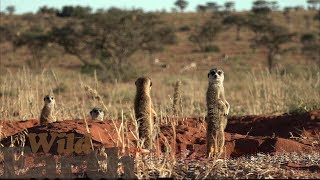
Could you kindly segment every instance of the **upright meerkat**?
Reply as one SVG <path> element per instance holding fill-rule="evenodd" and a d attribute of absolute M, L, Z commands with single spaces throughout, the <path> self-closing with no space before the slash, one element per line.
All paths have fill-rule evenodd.
<path fill-rule="evenodd" d="M 222 154 L 225 141 L 224 131 L 226 127 L 227 123 L 227 116 L 230 109 L 230 104 L 226 101 L 223 83 L 224 81 L 224 73 L 221 69 L 214 68 L 209 71 L 208 76 L 208 87 L 206 95 L 207 109 L 207 115 L 206 119 L 207 123 L 207 157 L 211 157 L 213 155 L 220 155 Z"/>
<path fill-rule="evenodd" d="M 181 111 L 181 103 L 182 105 L 181 100 L 181 82 L 182 81 L 178 80 L 175 85 L 174 88 L 173 103 L 173 114 L 176 115 Z"/>
<path fill-rule="evenodd" d="M 90 115 L 93 121 L 94 120 L 98 120 L 103 121 L 104 117 L 104 113 L 102 109 L 96 107 L 94 108 L 90 111 Z"/>
<path fill-rule="evenodd" d="M 135 81 L 136 89 L 136 93 L 134 102 L 134 106 L 135 116 L 137 120 L 138 123 L 139 139 L 142 140 L 144 139 L 144 148 L 148 149 L 152 149 L 154 144 L 154 118 L 156 115 L 155 110 L 154 112 L 150 94 L 150 93 L 152 85 L 151 79 L 148 77 L 140 77 Z"/>
<path fill-rule="evenodd" d="M 55 107 L 56 105 L 54 97 L 50 95 L 46 95 L 44 98 L 44 103 L 45 103 L 43 108 L 42 109 L 40 117 L 40 125 L 45 125 L 49 123 L 56 122 L 56 119 L 53 113 L 54 113 Z"/>

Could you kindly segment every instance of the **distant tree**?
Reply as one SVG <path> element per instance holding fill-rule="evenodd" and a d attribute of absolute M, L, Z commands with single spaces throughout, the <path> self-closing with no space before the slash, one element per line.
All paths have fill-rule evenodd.
<path fill-rule="evenodd" d="M 40 7 L 37 13 L 46 14 L 57 14 L 58 13 L 58 9 L 52 8 L 50 8 L 46 6 L 41 6 L 43 7 Z"/>
<path fill-rule="evenodd" d="M 251 10 L 254 14 L 264 16 L 270 13 L 271 12 L 270 3 L 268 1 L 262 0 L 257 0 L 253 2 L 253 5 Z"/>
<path fill-rule="evenodd" d="M 318 27 L 319 33 L 320 35 L 320 8 L 317 13 L 317 14 L 314 15 L 313 19 L 316 21 L 318 21 L 319 29 Z"/>
<path fill-rule="evenodd" d="M 72 16 L 80 18 L 83 18 L 91 14 L 92 9 L 88 6 L 87 7 L 77 6 L 75 6 L 73 11 Z"/>
<path fill-rule="evenodd" d="M 175 6 L 176 6 L 180 9 L 181 13 L 188 5 L 188 2 L 184 0 L 178 0 L 175 2 Z"/>
<path fill-rule="evenodd" d="M 206 12 L 207 10 L 207 6 L 203 5 L 198 5 L 196 9 L 198 13 L 199 12 Z"/>
<path fill-rule="evenodd" d="M 263 33 L 267 31 L 268 25 L 273 20 L 268 16 L 266 16 L 256 15 L 252 13 L 251 13 L 247 15 L 247 21 L 246 25 L 248 26 L 250 30 L 254 32 L 254 34 L 255 34 L 253 39 L 257 40 L 258 39 L 262 36 Z M 252 44 L 251 48 L 255 49 L 255 48 L 254 44 Z"/>
<path fill-rule="evenodd" d="M 7 6 L 6 9 L 10 16 L 11 15 L 15 12 L 15 6 L 11 5 L 9 6 Z"/>
<path fill-rule="evenodd" d="M 228 1 L 224 3 L 225 10 L 229 12 L 234 11 L 235 11 L 235 2 L 233 1 Z"/>
<path fill-rule="evenodd" d="M 74 17 L 83 18 L 89 15 L 90 14 L 92 9 L 90 7 L 74 6 L 76 7 L 70 6 L 63 6 L 61 11 L 57 13 L 57 16 L 62 17 L 72 17 L 70 16 Z"/>
<path fill-rule="evenodd" d="M 91 62 L 90 59 L 92 58 L 90 55 L 93 42 L 92 38 L 93 32 L 92 32 L 88 29 L 86 29 L 84 25 L 77 22 L 69 22 L 64 25 L 65 26 L 59 27 L 55 27 L 51 30 L 50 34 L 51 34 L 55 43 L 62 47 L 65 53 L 72 55 L 78 58 L 82 63 L 84 67 L 87 66 L 87 67 L 91 66 Z"/>
<path fill-rule="evenodd" d="M 299 11 L 304 10 L 304 7 L 299 5 L 297 6 L 295 6 L 294 9 L 295 11 Z"/>
<path fill-rule="evenodd" d="M 271 1 L 270 3 L 270 7 L 272 11 L 277 11 L 279 8 L 278 2 L 276 1 Z"/>
<path fill-rule="evenodd" d="M 240 14 L 234 14 L 230 15 L 224 18 L 223 23 L 223 24 L 228 25 L 234 25 L 236 28 L 236 39 L 237 41 L 241 39 L 240 36 L 240 31 L 242 27 L 246 25 L 247 21 L 245 17 L 246 16 L 244 16 Z"/>
<path fill-rule="evenodd" d="M 0 42 L 10 41 L 14 39 L 13 38 L 15 35 L 13 31 L 13 27 L 12 29 L 9 25 L 5 24 L 4 25 L 0 25 Z"/>
<path fill-rule="evenodd" d="M 74 11 L 74 7 L 72 6 L 63 6 L 61 10 L 61 12 L 60 10 L 57 14 L 57 16 L 62 17 L 71 17 Z"/>
<path fill-rule="evenodd" d="M 263 47 L 267 49 L 267 60 L 268 68 L 270 72 L 272 71 L 276 62 L 275 63 L 276 58 L 275 57 L 289 51 L 291 49 L 289 48 L 283 48 L 283 45 L 287 43 L 292 41 L 295 34 L 291 33 L 289 33 L 287 29 L 285 27 L 276 25 L 271 22 L 264 24 L 266 26 L 261 30 L 261 34 L 262 35 L 257 38 L 252 40 L 252 43 L 257 47 Z"/>
<path fill-rule="evenodd" d="M 301 51 L 303 55 L 309 59 L 314 60 L 318 65 L 320 68 L 320 43 L 319 39 L 316 34 L 310 33 L 305 33 L 307 34 L 303 34 L 300 38 L 300 42 L 302 43 Z"/>
<path fill-rule="evenodd" d="M 207 9 L 208 10 L 212 12 L 218 12 L 220 9 L 222 7 L 215 2 L 208 2 L 206 3 Z"/>
<path fill-rule="evenodd" d="M 109 10 L 95 13 L 85 17 L 84 21 L 74 21 L 62 27 L 56 27 L 52 33 L 52 36 L 55 37 L 55 42 L 60 45 L 64 49 L 66 53 L 76 56 L 83 64 L 82 70 L 85 72 L 92 73 L 95 68 L 98 73 L 104 71 L 101 76 L 101 80 L 111 80 L 115 79 L 122 80 L 127 80 L 137 75 L 128 74 L 128 67 L 130 70 L 134 69 L 129 60 L 132 55 L 138 51 L 146 51 L 150 54 L 162 50 L 164 45 L 175 43 L 175 36 L 174 31 L 171 27 L 164 24 L 160 19 L 158 15 L 151 13 L 145 13 L 141 10 L 133 10 L 127 11 L 115 8 L 110 8 Z"/>
<path fill-rule="evenodd" d="M 34 69 L 34 70 L 40 72 L 38 71 L 42 70 L 49 61 L 46 59 L 44 57 L 49 55 L 46 50 L 48 47 L 51 41 L 51 37 L 49 34 L 45 33 L 43 29 L 41 27 L 37 26 L 32 26 L 30 29 L 24 32 L 20 35 L 15 37 L 14 42 L 14 46 L 17 47 L 27 46 L 29 51 L 32 56 L 32 58 L 27 61 L 29 66 Z"/>
<path fill-rule="evenodd" d="M 286 20 L 286 22 L 290 27 L 291 22 L 291 18 L 290 13 L 292 9 L 292 7 L 285 7 L 283 11 L 283 14 Z"/>
<path fill-rule="evenodd" d="M 317 39 L 317 36 L 315 34 L 311 33 L 306 33 L 302 35 L 301 34 L 300 41 L 304 46 L 308 46 L 316 43 Z"/>
<path fill-rule="evenodd" d="M 308 5 L 308 9 L 311 9 L 315 10 L 319 8 L 320 10 L 320 0 L 307 0 Z"/>
<path fill-rule="evenodd" d="M 217 36 L 219 33 L 223 31 L 223 26 L 222 26 L 220 21 L 215 19 L 211 19 L 207 21 L 201 26 L 196 28 L 196 31 L 189 36 L 189 40 L 193 43 L 197 45 L 201 51 L 206 52 L 204 51 L 208 51 L 213 48 L 216 49 L 216 48 L 214 45 L 214 40 Z"/>

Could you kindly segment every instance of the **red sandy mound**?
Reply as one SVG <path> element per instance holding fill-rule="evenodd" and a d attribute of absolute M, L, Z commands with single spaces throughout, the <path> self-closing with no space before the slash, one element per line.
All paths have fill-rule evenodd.
<path fill-rule="evenodd" d="M 253 154 L 260 152 L 265 153 L 290 152 L 307 152 L 316 151 L 320 152 L 319 144 L 313 144 L 312 147 L 310 141 L 319 140 L 320 120 L 320 110 L 312 112 L 300 115 L 264 116 L 231 117 L 226 131 L 226 140 L 224 157 L 236 157 Z M 200 119 L 179 119 L 174 132 L 171 126 L 163 125 L 160 128 L 160 134 L 157 142 L 159 149 L 163 152 L 170 150 L 175 151 L 178 156 L 193 158 L 196 157 L 204 157 L 206 149 L 205 130 L 205 123 Z M 88 132 L 85 121 L 81 120 L 67 120 L 60 122 L 53 123 L 47 126 L 38 126 L 36 120 L 31 120 L 24 122 L 1 122 L 2 130 L 1 139 L 1 143 L 6 146 L 10 144 L 12 139 L 7 136 L 15 134 L 26 128 L 29 133 L 56 132 L 75 133 L 78 137 Z M 117 131 L 115 127 L 120 128 L 121 121 L 105 121 L 101 122 L 88 120 L 87 125 L 95 145 L 103 144 L 107 147 L 122 147 L 122 140 L 118 138 Z M 134 149 L 135 145 L 135 140 L 133 134 L 135 127 L 129 123 L 125 127 L 125 133 L 120 135 L 129 142 L 129 149 Z M 298 139 L 289 138 L 290 136 L 289 132 L 294 133 L 294 136 L 305 136 L 304 140 L 298 141 Z"/>
<path fill-rule="evenodd" d="M 278 137 L 287 138 L 291 137 L 290 131 L 293 136 L 303 136 L 305 135 L 309 137 L 312 136 L 316 136 L 320 131 L 320 110 L 316 110 L 309 113 L 299 114 L 286 114 L 279 116 L 265 116 L 267 115 L 254 116 L 232 117 L 228 118 L 228 125 L 226 129 L 227 132 L 252 135 L 255 136 L 272 136 L 274 135 Z"/>

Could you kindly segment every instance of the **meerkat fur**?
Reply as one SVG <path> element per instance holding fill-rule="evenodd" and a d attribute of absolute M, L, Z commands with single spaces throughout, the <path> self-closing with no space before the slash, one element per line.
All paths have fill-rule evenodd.
<path fill-rule="evenodd" d="M 40 117 L 40 125 L 45 125 L 49 123 L 56 122 L 56 119 L 54 115 L 55 108 L 56 104 L 55 99 L 52 95 L 46 95 L 44 98 L 44 107 L 42 109 Z"/>
<path fill-rule="evenodd" d="M 181 111 L 181 82 L 182 81 L 178 80 L 175 85 L 174 88 L 173 103 L 173 114 L 176 115 Z"/>
<path fill-rule="evenodd" d="M 224 73 L 221 69 L 214 68 L 209 71 L 208 76 L 208 87 L 206 95 L 207 109 L 207 115 L 206 119 L 207 123 L 207 157 L 211 157 L 215 155 L 220 156 L 223 151 L 225 140 L 224 130 L 225 130 L 227 123 L 227 116 L 229 112 L 230 108 L 230 104 L 226 101 L 223 83 L 224 81 Z"/>
<path fill-rule="evenodd" d="M 150 93 L 152 85 L 151 79 L 148 77 L 140 77 L 135 81 L 136 89 L 136 93 L 134 102 L 134 106 L 135 116 L 138 123 L 139 139 L 140 139 L 142 143 L 144 139 L 144 146 L 142 146 L 146 149 L 153 149 L 154 143 L 155 132 L 154 125 L 154 119 L 156 116 L 156 112 L 154 111 L 151 98 Z"/>

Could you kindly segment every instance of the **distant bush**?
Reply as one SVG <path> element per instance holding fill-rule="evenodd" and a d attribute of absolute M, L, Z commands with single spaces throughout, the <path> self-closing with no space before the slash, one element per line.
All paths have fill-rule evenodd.
<path fill-rule="evenodd" d="M 304 45 L 309 44 L 310 44 L 314 43 L 317 39 L 317 38 L 316 34 L 310 33 L 307 33 L 303 34 L 300 38 L 300 42 L 304 44 Z"/>
<path fill-rule="evenodd" d="M 320 47 L 319 38 L 316 34 L 312 33 L 305 33 L 307 34 L 303 34 L 300 38 L 300 42 L 301 42 L 303 46 L 301 47 L 301 51 L 303 55 L 307 57 L 307 58 L 315 61 L 318 65 L 320 68 Z"/>
<path fill-rule="evenodd" d="M 191 29 L 188 25 L 184 25 L 180 27 L 179 30 L 179 31 L 184 32 L 192 30 Z"/>
<path fill-rule="evenodd" d="M 196 31 L 189 36 L 189 40 L 193 43 L 197 45 L 201 51 L 205 52 L 209 50 L 214 50 L 214 48 L 213 49 L 209 47 L 215 47 L 213 46 L 213 42 L 219 33 L 223 31 L 224 28 L 220 20 L 214 20 L 216 19 L 212 20 L 209 20 L 199 27 L 196 27 Z"/>
<path fill-rule="evenodd" d="M 56 13 L 57 16 L 60 17 L 75 17 L 82 18 L 86 17 L 91 14 L 91 10 L 93 10 L 89 7 L 75 6 L 63 6 L 61 10 Z"/>
<path fill-rule="evenodd" d="M 43 7 L 40 7 L 37 13 L 46 14 L 56 14 L 60 11 L 58 9 L 54 8 L 50 8 L 46 6 L 41 6 Z"/>
<path fill-rule="evenodd" d="M 115 68 L 114 63 L 110 62 L 112 61 L 107 61 L 102 68 L 98 65 L 88 65 L 84 66 L 81 68 L 81 72 L 86 74 L 93 75 L 94 75 L 95 70 L 96 71 L 98 79 L 103 82 L 108 82 L 112 83 L 116 81 L 126 82 L 129 81 L 134 80 L 138 77 L 142 75 L 146 72 L 146 70 L 139 68 L 134 65 L 130 63 L 122 65 L 123 66 L 119 69 Z"/>
<path fill-rule="evenodd" d="M 5 25 L 1 25 L 0 28 L 0 42 L 8 41 L 12 40 L 14 35 L 11 28 L 9 26 Z"/>
<path fill-rule="evenodd" d="M 218 46 L 213 45 L 209 45 L 204 48 L 204 52 L 220 52 L 220 50 Z"/>

